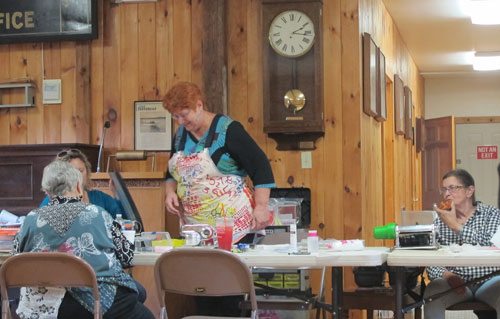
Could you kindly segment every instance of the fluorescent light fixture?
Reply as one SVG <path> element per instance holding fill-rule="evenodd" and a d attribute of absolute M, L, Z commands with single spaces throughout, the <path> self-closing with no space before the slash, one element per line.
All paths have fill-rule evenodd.
<path fill-rule="evenodd" d="M 500 24 L 500 0 L 469 0 L 469 9 L 471 17 L 471 22 L 474 24 L 489 25 Z"/>
<path fill-rule="evenodd" d="M 475 52 L 473 59 L 473 69 L 477 71 L 485 71 L 500 70 L 500 51 L 493 51 L 489 52 Z"/>

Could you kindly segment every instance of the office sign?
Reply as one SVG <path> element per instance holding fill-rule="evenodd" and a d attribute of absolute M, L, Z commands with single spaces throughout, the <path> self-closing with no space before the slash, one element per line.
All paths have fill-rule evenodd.
<path fill-rule="evenodd" d="M 478 160 L 491 159 L 497 159 L 498 157 L 498 147 L 496 146 L 486 145 L 484 146 L 478 146 L 476 147 L 477 151 L 477 158 Z"/>
<path fill-rule="evenodd" d="M 0 43 L 28 42 L 58 40 L 78 40 L 91 39 L 97 37 L 97 0 L 0 0 Z"/>

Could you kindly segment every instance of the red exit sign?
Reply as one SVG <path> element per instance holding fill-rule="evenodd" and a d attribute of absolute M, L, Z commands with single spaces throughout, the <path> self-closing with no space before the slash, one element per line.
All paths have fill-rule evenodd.
<path fill-rule="evenodd" d="M 485 145 L 487 146 L 477 146 L 477 158 L 478 160 L 487 159 L 497 159 L 498 157 L 498 147 L 496 146 L 489 146 Z"/>

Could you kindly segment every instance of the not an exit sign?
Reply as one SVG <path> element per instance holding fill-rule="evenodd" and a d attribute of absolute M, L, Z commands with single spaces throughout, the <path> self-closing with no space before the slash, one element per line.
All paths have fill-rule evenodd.
<path fill-rule="evenodd" d="M 489 159 L 497 159 L 498 157 L 498 148 L 495 144 L 495 146 L 489 145 L 484 145 L 482 146 L 477 146 L 476 148 L 477 152 L 477 158 L 478 160 Z"/>

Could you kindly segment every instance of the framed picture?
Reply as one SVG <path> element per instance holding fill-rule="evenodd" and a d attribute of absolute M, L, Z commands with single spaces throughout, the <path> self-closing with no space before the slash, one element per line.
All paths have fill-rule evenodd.
<path fill-rule="evenodd" d="M 378 121 L 385 121 L 387 118 L 387 113 L 386 92 L 386 76 L 385 71 L 386 67 L 385 62 L 385 55 L 381 52 L 380 48 L 377 48 L 377 95 L 376 112 L 375 119 Z"/>
<path fill-rule="evenodd" d="M 161 101 L 136 101 L 134 104 L 134 129 L 135 133 L 134 144 L 134 148 L 138 150 L 171 151 L 172 129 L 172 119 L 171 115 L 163 106 Z"/>
<path fill-rule="evenodd" d="M 405 136 L 405 138 L 410 140 L 413 139 L 413 132 L 412 128 L 413 124 L 412 125 L 413 112 L 412 93 L 410 88 L 408 86 L 404 86 L 404 112 L 405 128 L 404 132 Z"/>
<path fill-rule="evenodd" d="M 404 106 L 405 108 L 404 101 L 404 85 L 402 80 L 396 73 L 394 76 L 394 112 L 395 120 L 395 133 L 402 136 L 405 132 L 405 115 Z"/>
<path fill-rule="evenodd" d="M 363 42 L 363 111 L 368 115 L 372 116 L 376 116 L 377 114 L 376 106 L 377 102 L 377 47 L 371 37 L 369 33 L 364 33 L 362 38 Z"/>
<path fill-rule="evenodd" d="M 422 117 L 417 117 L 416 120 L 416 124 L 415 135 L 416 135 L 415 139 L 416 151 L 419 152 L 423 151 L 425 147 L 425 121 Z"/>
<path fill-rule="evenodd" d="M 0 32 L 0 44 L 23 42 L 62 41 L 72 41 L 96 39 L 98 35 L 98 17 L 97 13 L 98 5 L 98 0 L 53 0 L 49 1 L 31 0 L 0 0 L 1 25 Z"/>

